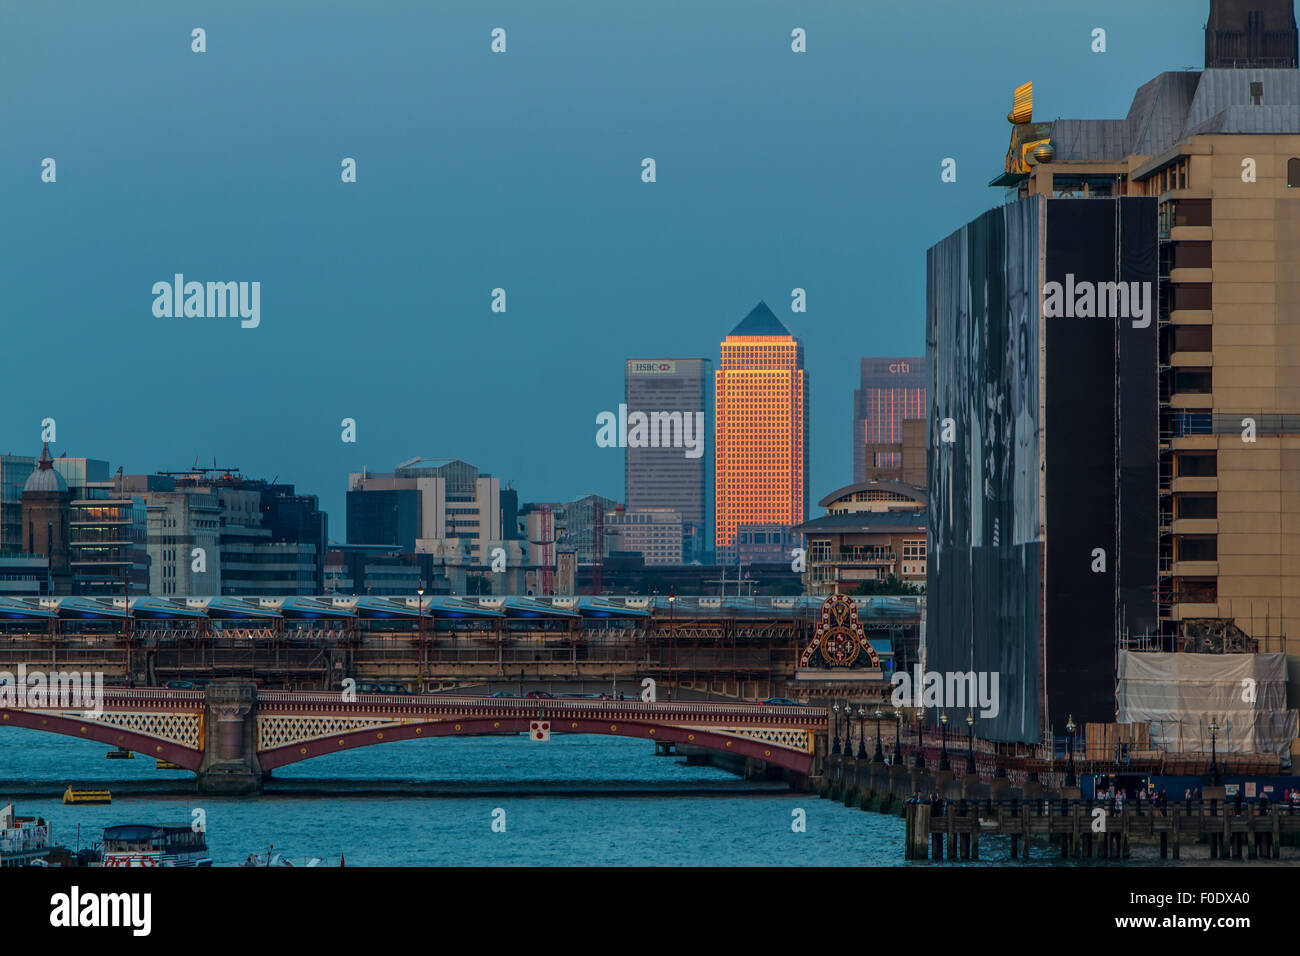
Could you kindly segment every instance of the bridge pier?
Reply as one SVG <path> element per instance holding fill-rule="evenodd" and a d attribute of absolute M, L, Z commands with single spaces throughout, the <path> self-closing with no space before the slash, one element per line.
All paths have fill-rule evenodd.
<path fill-rule="evenodd" d="M 212 682 L 206 687 L 202 736 L 203 756 L 197 775 L 198 793 L 216 795 L 247 795 L 261 792 L 263 773 L 257 758 L 256 717 L 257 706 L 256 685 L 250 682 L 230 680 Z"/>

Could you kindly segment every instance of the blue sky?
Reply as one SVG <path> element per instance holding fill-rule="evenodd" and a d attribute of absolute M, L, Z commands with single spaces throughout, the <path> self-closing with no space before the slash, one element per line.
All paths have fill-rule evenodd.
<path fill-rule="evenodd" d="M 904 3 L 659 0 L 651 5 L 609 2 L 127 3 L 6 0 L 0 21 L 0 452 L 37 454 L 42 418 L 57 419 L 56 453 L 106 458 L 131 474 L 216 461 L 320 495 L 341 541 L 347 472 L 388 469 L 408 456 L 460 457 L 515 483 L 523 500 L 569 499 L 590 490 L 622 499 L 623 452 L 596 447 L 596 414 L 619 404 L 626 356 L 718 356 L 718 341 L 762 298 L 803 342 L 812 385 L 812 501 L 851 480 L 851 407 L 859 357 L 922 352 L 925 248 L 1003 198 L 985 183 L 1002 170 L 1013 87 L 1035 80 L 1035 119 L 1123 117 L 1136 87 L 1161 71 L 1201 65 L 1208 3 L 1166 0 L 1077 4 L 910 0 Z M 155 318 L 151 286 L 178 272 L 198 281 L 260 281 L 261 326 L 248 330 L 231 320 Z M 790 314 L 790 290 L 807 289 L 808 313 Z M 507 29 L 507 53 L 489 52 L 492 28 Z M 357 159 L 358 182 L 340 182 L 342 158 Z M 1107 53 L 1090 52 L 1092 28 L 1107 29 Z M 207 53 L 191 53 L 191 28 L 207 30 Z M 57 183 L 40 182 L 42 158 L 57 160 Z M 944 157 L 957 159 L 957 183 L 939 181 Z M 808 53 L 790 52 L 793 28 L 806 29 Z M 357 420 L 357 443 L 340 441 L 342 418 Z M 641 159 L 656 159 L 658 182 L 641 182 Z M 494 287 L 506 289 L 507 313 L 489 311 Z"/>

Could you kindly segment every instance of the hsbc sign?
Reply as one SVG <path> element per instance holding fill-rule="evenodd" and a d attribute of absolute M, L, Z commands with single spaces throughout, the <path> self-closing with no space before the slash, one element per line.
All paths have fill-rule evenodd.
<path fill-rule="evenodd" d="M 630 374 L 656 374 L 675 373 L 676 369 L 674 361 L 630 361 L 627 366 Z"/>

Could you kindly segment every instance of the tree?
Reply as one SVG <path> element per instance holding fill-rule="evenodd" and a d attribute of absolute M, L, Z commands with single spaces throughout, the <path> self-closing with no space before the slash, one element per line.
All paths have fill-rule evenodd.
<path fill-rule="evenodd" d="M 869 580 L 860 582 L 852 593 L 856 595 L 919 595 L 924 593 L 924 585 L 904 582 L 891 574 L 886 580 Z"/>

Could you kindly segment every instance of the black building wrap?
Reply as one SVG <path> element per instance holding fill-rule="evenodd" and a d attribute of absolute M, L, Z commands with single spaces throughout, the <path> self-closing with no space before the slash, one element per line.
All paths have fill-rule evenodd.
<path fill-rule="evenodd" d="M 1119 502 L 1120 560 L 1119 566 L 1120 630 L 1134 636 L 1158 630 L 1159 443 L 1158 294 L 1158 204 L 1154 198 L 1131 198 L 1120 201 L 1120 277 L 1126 281 L 1151 282 L 1158 295 L 1152 305 L 1153 317 L 1150 327 L 1136 329 L 1131 321 L 1119 323 L 1119 423 L 1120 449 Z"/>
<path fill-rule="evenodd" d="M 1002 741 L 1038 742 L 1040 712 L 1058 735 L 1072 714 L 1077 724 L 1114 720 L 1116 642 L 1122 630 L 1135 635 L 1156 628 L 1158 506 L 1157 209 L 1154 198 L 1046 199 L 1034 197 L 987 212 L 928 251 L 927 358 L 933 375 L 930 420 L 927 670 L 943 672 L 988 671 L 999 675 L 1000 713 L 977 724 L 981 736 Z M 1047 315 L 1040 309 L 1046 283 L 1074 289 L 1118 282 L 1151 284 L 1143 290 L 1144 316 L 1126 301 L 1122 315 L 1100 313 L 1095 294 L 1092 315 Z M 945 419 L 951 419 L 952 443 L 943 441 Z M 1040 341 L 1044 349 L 1040 403 Z"/>
<path fill-rule="evenodd" d="M 1116 535 L 1115 320 L 1092 317 L 1044 317 L 1046 336 L 1046 675 L 1049 717 L 1054 733 L 1064 734 L 1068 714 L 1077 722 L 1114 720 Z M 1045 281 L 1071 286 L 1117 281 L 1116 230 L 1117 205 L 1114 200 L 1048 200 Z M 1094 571 L 1096 549 L 1101 549 L 1104 571 Z"/>
<path fill-rule="evenodd" d="M 942 672 L 986 672 L 997 677 L 999 694 L 997 715 L 978 718 L 977 733 L 988 739 L 1027 742 L 1038 741 L 1040 545 L 1039 538 L 1039 289 L 1038 260 L 1040 199 L 1030 199 L 989 211 L 927 251 L 927 356 L 934 386 L 930 396 L 927 621 L 926 670 Z M 951 419 L 951 442 L 944 441 L 945 419 Z M 965 713 L 951 712 L 960 730 Z"/>
<path fill-rule="evenodd" d="M 1048 200 L 1045 280 L 1078 289 L 1086 283 L 1149 283 L 1146 316 L 1060 316 L 1044 318 L 1046 334 L 1046 668 L 1049 719 L 1054 732 L 1062 735 L 1069 715 L 1078 723 L 1114 721 L 1116 644 L 1122 625 L 1134 634 L 1154 627 L 1157 551 L 1157 211 L 1155 199 L 1133 197 L 1110 200 Z M 1104 552 L 1104 571 L 1098 569 L 1097 548 Z"/>

